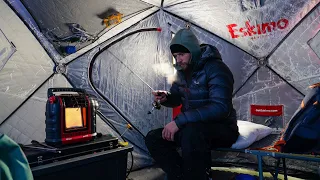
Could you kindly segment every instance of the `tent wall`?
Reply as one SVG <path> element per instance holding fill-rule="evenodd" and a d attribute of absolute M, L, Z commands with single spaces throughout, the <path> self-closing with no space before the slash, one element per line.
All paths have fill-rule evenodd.
<path fill-rule="evenodd" d="M 156 31 L 152 32 L 142 32 L 129 36 L 105 50 L 101 50 L 106 46 L 121 37 L 138 29 L 163 26 L 159 24 L 159 13 L 156 13 L 115 37 L 105 43 L 101 44 L 87 53 L 71 62 L 67 67 L 67 77 L 74 83 L 75 87 L 86 89 L 94 94 L 96 94 L 93 90 L 93 86 L 109 100 L 111 104 L 105 101 L 101 101 L 101 111 L 114 125 L 120 133 L 125 131 L 127 123 L 131 123 L 139 130 L 127 131 L 123 136 L 130 141 L 135 143 L 135 148 L 142 150 L 136 157 L 149 155 L 144 143 L 144 136 L 152 129 L 163 126 L 167 122 L 171 121 L 171 112 L 167 109 L 163 107 L 160 111 L 156 110 L 151 114 L 147 114 L 152 108 L 151 104 L 153 100 L 148 84 L 154 89 L 167 89 L 167 82 L 165 78 L 154 69 L 163 64 L 169 64 L 169 53 L 166 49 L 170 40 L 171 36 L 170 32 L 165 29 L 160 33 Z M 135 158 L 135 168 L 141 166 L 150 165 L 151 161 L 147 159 L 149 161 L 142 162 Z M 88 68 L 92 68 L 92 75 L 93 83 L 91 87 L 88 77 Z M 90 61 L 96 60 L 93 66 L 89 67 Z M 94 60 L 93 57 L 98 53 L 100 54 Z M 141 82 L 139 77 L 143 78 Z"/>
<path fill-rule="evenodd" d="M 12 44 L 3 33 L 0 29 L 0 72 L 5 65 L 8 60 L 8 58 L 9 60 L 14 53 L 15 53 L 16 49 L 13 44 Z"/>
<path fill-rule="evenodd" d="M 254 57 L 221 38 L 199 27 L 191 25 L 191 28 L 199 39 L 200 43 L 205 44 L 210 44 L 216 46 L 221 54 L 223 60 L 228 66 L 234 75 L 235 81 L 234 88 L 234 92 L 241 87 L 250 76 L 257 68 L 257 61 Z M 180 29 L 185 27 L 187 22 L 172 15 L 165 12 L 164 11 L 161 21 L 167 22 L 166 27 L 169 27 L 172 33 L 176 33 Z"/>
<path fill-rule="evenodd" d="M 303 96 L 293 89 L 285 82 L 282 80 L 269 69 L 265 67 L 261 67 L 248 81 L 243 87 L 235 96 L 233 99 L 234 106 L 236 107 L 238 119 L 245 120 L 250 120 L 250 104 L 273 105 L 284 105 L 284 118 L 285 122 L 289 121 L 291 117 L 299 106 L 304 96 Z M 282 122 L 278 124 L 283 124 Z"/>
<path fill-rule="evenodd" d="M 310 44 L 310 40 L 314 39 L 319 43 L 319 39 L 314 38 L 316 34 L 320 32 L 320 6 L 318 5 L 305 19 L 301 21 L 291 34 L 285 39 L 270 57 L 269 60 L 270 67 L 274 70 L 305 95 L 309 85 L 316 83 L 320 81 L 320 57 L 315 53 L 320 49 L 319 45 L 313 48 Z"/>
<path fill-rule="evenodd" d="M 222 0 L 217 1 L 209 0 L 195 0 L 164 8 L 167 11 L 183 18 L 193 23 L 198 25 L 207 30 L 214 33 L 240 47 L 251 54 L 257 57 L 264 57 L 268 55 L 286 35 L 319 1 L 317 0 L 279 0 L 275 1 L 261 0 L 257 1 L 247 0 Z M 262 23 L 266 23 L 265 27 L 270 26 L 270 31 L 265 33 L 263 33 Z M 232 37 L 228 27 L 232 27 L 235 37 Z M 274 31 L 270 22 L 276 22 Z M 258 26 L 260 23 L 260 35 L 258 35 Z M 280 19 L 285 19 L 285 23 Z M 281 28 L 278 27 L 278 21 Z M 249 28 L 250 33 L 247 33 Z M 246 25 L 247 20 L 249 23 Z"/>
<path fill-rule="evenodd" d="M 170 54 L 166 49 L 170 40 L 170 34 L 166 28 L 161 32 L 154 31 L 148 32 L 143 32 L 129 36 L 121 41 L 115 44 L 97 56 L 93 68 L 93 72 L 94 86 L 116 105 L 139 129 L 145 136 L 151 129 L 162 126 L 166 122 L 170 121 L 171 117 L 168 109 L 161 109 L 160 113 L 156 111 L 152 114 L 148 114 L 152 107 L 151 104 L 153 100 L 152 91 L 148 86 L 154 89 L 168 89 L 167 81 L 160 70 L 161 66 L 167 64 L 169 73 L 173 75 L 173 69 L 169 60 Z M 131 32 L 136 29 L 141 29 L 151 27 L 160 27 L 158 17 L 161 13 L 157 13 L 140 22 L 135 27 L 128 29 Z"/>
<path fill-rule="evenodd" d="M 99 0 L 96 4 L 85 1 L 65 1 L 66 4 L 43 1 L 16 0 L 7 2 L 0 0 L 0 56 L 5 51 L 6 55 L 0 57 L 0 133 L 6 134 L 19 143 L 27 144 L 32 140 L 44 141 L 45 136 L 45 113 L 46 92 L 49 87 L 73 87 L 82 88 L 99 98 L 101 116 L 97 118 L 98 132 L 105 134 L 110 133 L 122 139 L 107 123 L 112 123 L 121 134 L 130 122 L 135 128 L 126 132 L 123 137 L 134 145 L 134 169 L 153 164 L 144 142 L 144 136 L 152 129 L 162 127 L 171 120 L 172 112 L 167 107 L 148 115 L 153 99 L 149 85 L 154 89 L 169 89 L 168 74 L 173 74 L 172 57 L 169 51 L 169 44 L 172 34 L 185 27 L 187 22 L 191 23 L 191 28 L 199 39 L 200 43 L 205 43 L 217 46 L 225 63 L 229 66 L 235 78 L 233 103 L 237 111 L 238 120 L 250 120 L 249 109 L 250 104 L 284 104 L 285 122 L 289 120 L 299 105 L 306 91 L 307 86 L 319 81 L 319 58 L 317 50 L 317 35 L 320 29 L 320 11 L 319 0 L 252 1 L 248 0 L 219 1 L 205 0 L 166 0 L 162 1 L 148 0 L 136 0 L 124 5 L 124 1 Z M 98 41 L 82 45 L 76 53 L 63 57 L 44 35 L 44 29 L 49 29 L 60 35 L 71 35 L 65 24 L 69 22 L 82 24 L 91 33 L 101 32 Z M 110 28 L 105 28 L 101 23 L 101 15 L 107 11 L 103 6 L 116 7 L 126 15 L 123 22 Z M 132 32 L 144 28 L 156 28 L 161 27 L 162 31 L 140 32 L 129 36 L 120 41 L 116 40 Z M 65 75 L 54 73 L 54 64 L 67 63 Z M 92 83 L 88 78 L 92 69 Z M 263 27 L 267 32 L 263 33 Z"/>
<path fill-rule="evenodd" d="M 45 84 L 30 97 L 13 115 L 0 126 L 0 132 L 6 134 L 10 137 L 15 141 L 19 143 L 26 144 L 30 144 L 32 140 L 36 140 L 43 143 L 45 136 L 45 105 L 47 98 L 47 89 L 51 87 L 55 87 L 59 86 L 63 87 L 67 87 L 69 86 L 63 76 L 54 76 L 48 80 Z"/>
<path fill-rule="evenodd" d="M 200 27 L 192 26 L 191 28 L 195 32 L 201 43 L 212 44 L 218 48 L 222 56 L 223 60 L 230 68 L 234 75 L 235 80 L 234 91 L 235 94 L 234 99 L 234 105 L 237 111 L 238 119 L 245 120 L 250 120 L 249 110 L 250 104 L 285 104 L 285 120 L 288 121 L 300 103 L 303 97 L 282 80 L 275 74 L 265 67 L 260 67 L 258 64 L 258 60 L 244 51 L 234 46 L 227 41 L 206 31 Z M 185 26 L 187 22 L 184 21 L 165 12 L 164 21 L 171 23 L 171 30 L 175 32 Z"/>
<path fill-rule="evenodd" d="M 21 2 L 20 0 L 10 1 L 2 0 L 2 1 L 7 3 L 12 9 L 20 18 L 20 19 L 29 29 L 32 34 L 33 32 L 33 34 L 41 44 L 51 58 L 51 59 L 55 61 L 60 61 L 58 60 L 62 59 L 61 55 L 57 52 L 53 46 L 49 41 L 43 34 L 34 19 Z"/>
<path fill-rule="evenodd" d="M 22 103 L 52 74 L 53 62 L 37 40 L 23 23 L 7 5 L 4 1 L 0 1 L 0 29 L 9 41 L 13 43 L 17 50 L 10 58 L 0 72 L 0 124 L 8 118 L 19 106 Z"/>
<path fill-rule="evenodd" d="M 63 75 L 56 74 L 43 84 L 15 113 L 5 122 L 0 126 L 0 132 L 7 135 L 11 138 L 18 143 L 25 144 L 30 144 L 32 140 L 36 140 L 39 142 L 43 142 L 46 136 L 45 133 L 45 108 L 47 100 L 47 92 L 48 88 L 57 87 L 72 87 L 68 82 Z M 97 132 L 107 132 L 113 134 L 115 134 L 112 129 L 99 118 L 97 118 Z"/>
<path fill-rule="evenodd" d="M 250 104 L 284 104 L 285 119 L 285 123 L 288 122 L 300 104 L 309 86 L 320 81 L 319 73 L 320 65 L 320 59 L 312 49 L 308 43 L 316 34 L 320 30 L 319 21 L 320 6 L 319 6 L 310 12 L 292 32 L 280 45 L 271 56 L 267 59 L 269 64 L 268 66 L 260 68 L 257 72 L 235 96 L 234 101 L 238 111 L 240 119 L 249 119 L 249 113 L 248 109 Z M 290 87 L 288 83 L 289 83 L 295 88 Z"/>
<path fill-rule="evenodd" d="M 14 48 L 18 49 L 8 59 L 8 61 L 0 72 L 0 122 L 2 122 L 0 126 L 0 132 L 8 135 L 16 142 L 24 144 L 29 144 L 33 139 L 43 143 L 45 136 L 45 104 L 47 100 L 47 89 L 53 87 L 71 87 L 65 77 L 59 74 L 53 75 L 54 64 L 39 43 L 30 30 L 31 28 L 38 39 L 43 39 L 39 42 L 46 42 L 34 23 L 19 1 L 13 1 L 10 5 L 16 8 L 17 12 L 29 22 L 28 27 L 22 22 L 4 1 L 0 1 L 0 28 L 5 38 L 1 38 L 1 47 L 7 44 L 6 48 Z M 116 133 L 99 118 L 97 120 L 97 130 L 100 132 Z M 15 47 L 11 47 L 8 42 L 12 42 Z"/>

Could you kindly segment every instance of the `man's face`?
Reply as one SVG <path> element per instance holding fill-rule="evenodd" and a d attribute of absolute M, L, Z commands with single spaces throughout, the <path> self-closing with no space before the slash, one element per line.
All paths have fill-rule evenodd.
<path fill-rule="evenodd" d="M 183 53 L 177 52 L 179 53 L 173 53 L 173 57 L 174 56 L 176 60 L 178 65 L 181 66 L 182 69 L 185 70 L 187 69 L 189 62 L 191 58 L 191 53 Z"/>

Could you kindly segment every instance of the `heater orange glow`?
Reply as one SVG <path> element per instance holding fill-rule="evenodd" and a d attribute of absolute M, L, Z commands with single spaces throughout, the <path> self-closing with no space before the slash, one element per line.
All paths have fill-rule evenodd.
<path fill-rule="evenodd" d="M 67 129 L 72 128 L 79 128 L 83 127 L 83 122 L 81 108 L 65 108 L 65 125 Z"/>

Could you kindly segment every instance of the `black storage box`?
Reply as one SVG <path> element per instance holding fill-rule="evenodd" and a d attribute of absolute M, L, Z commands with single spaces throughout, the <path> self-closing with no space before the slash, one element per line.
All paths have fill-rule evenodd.
<path fill-rule="evenodd" d="M 72 145 L 59 149 L 63 153 L 56 153 L 41 151 L 36 151 L 29 148 L 23 147 L 22 148 L 28 160 L 35 180 L 69 180 L 73 179 L 80 180 L 97 179 L 120 180 L 125 180 L 127 172 L 127 165 L 128 153 L 133 150 L 133 146 L 119 147 L 117 143 L 117 139 L 109 136 L 103 136 L 94 141 Z"/>

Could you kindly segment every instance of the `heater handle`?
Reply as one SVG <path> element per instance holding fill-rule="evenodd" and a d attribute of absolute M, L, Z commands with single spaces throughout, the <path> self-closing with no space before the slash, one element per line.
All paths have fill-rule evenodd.
<path fill-rule="evenodd" d="M 48 98 L 52 96 L 53 96 L 53 92 L 76 92 L 86 94 L 86 91 L 84 89 L 76 88 L 49 88 L 47 93 L 48 97 Z"/>

